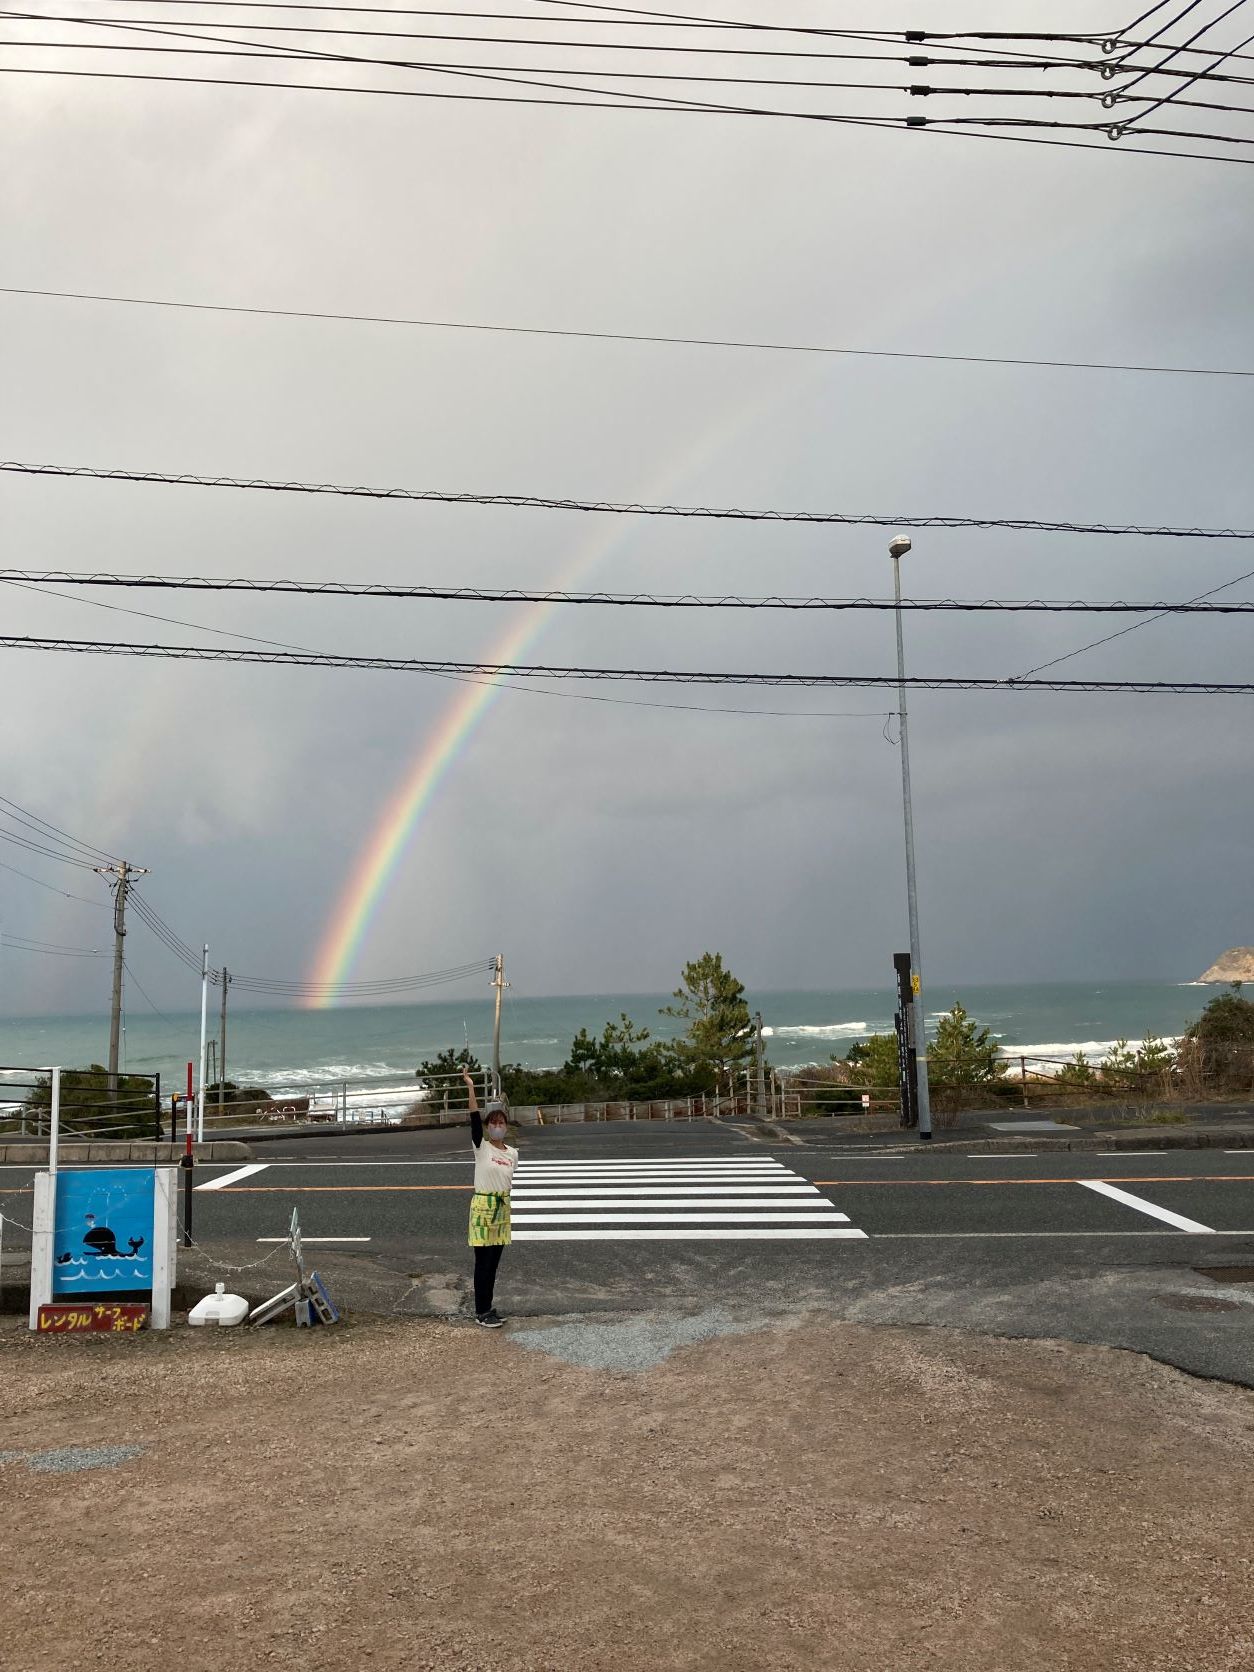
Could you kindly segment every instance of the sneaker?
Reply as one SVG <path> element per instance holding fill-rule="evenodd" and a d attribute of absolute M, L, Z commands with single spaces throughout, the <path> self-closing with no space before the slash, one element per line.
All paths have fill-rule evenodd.
<path fill-rule="evenodd" d="M 476 1321 L 480 1326 L 493 1329 L 503 1327 L 504 1321 L 493 1308 L 487 1312 L 476 1315 Z"/>

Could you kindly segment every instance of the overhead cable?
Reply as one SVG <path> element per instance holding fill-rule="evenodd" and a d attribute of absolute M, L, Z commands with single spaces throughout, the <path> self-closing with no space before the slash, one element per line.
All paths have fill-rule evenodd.
<path fill-rule="evenodd" d="M 818 512 L 679 506 L 499 493 L 481 493 L 431 489 L 381 488 L 134 470 L 0 460 L 0 473 L 158 485 L 334 496 L 380 501 L 422 502 L 619 515 L 816 525 L 927 528 L 968 528 L 1097 535 L 1214 540 L 1254 540 L 1254 529 L 1169 525 L 1116 524 L 1032 518 L 933 514 Z"/>
<path fill-rule="evenodd" d="M 94 866 L 83 859 L 59 849 L 37 843 L 9 831 L 0 830 L 0 839 L 27 850 L 83 869 L 90 872 L 94 870 Z"/>
<path fill-rule="evenodd" d="M 1109 96 L 1111 103 L 1117 98 L 1126 98 L 1131 89 L 1146 79 L 1157 74 L 1167 65 L 1190 49 L 1203 52 L 1210 49 L 1196 49 L 1193 44 L 1218 23 L 1223 21 L 1243 6 L 1246 0 L 1235 0 L 1226 10 L 1200 28 L 1182 44 L 1171 49 L 1154 66 L 1145 68 L 1132 81 Z M 1222 56 L 1240 56 L 1240 48 Z M 1242 42 L 1242 48 L 1249 42 Z"/>
<path fill-rule="evenodd" d="M 1157 77 L 1191 79 L 1192 71 L 1120 61 L 1117 66 L 1103 60 L 996 55 L 938 57 L 913 50 L 878 52 L 698 45 L 651 42 L 600 41 L 366 29 L 339 29 L 310 25 L 234 24 L 229 22 L 216 25 L 234 29 L 260 26 L 266 33 L 430 41 L 445 44 L 516 47 L 536 46 L 614 54 L 645 53 L 654 58 L 678 55 L 900 65 L 909 68 L 1057 71 L 1072 70 L 1096 74 L 1105 79 L 1144 68 Z M 716 80 L 801 87 L 826 86 L 856 90 L 870 84 L 808 81 L 795 78 L 777 82 L 754 77 L 717 77 L 656 71 L 624 72 L 579 66 L 568 66 L 560 73 L 657 79 Z M 74 51 L 126 50 L 155 52 L 163 49 L 150 46 L 107 47 L 98 42 L 18 40 L 13 45 Z M 45 13 L 0 12 L 0 16 L 22 21 L 61 22 L 85 26 L 106 21 Z M 241 51 L 200 49 L 203 56 L 282 57 L 282 43 L 271 43 Z M 998 96 L 1094 98 L 1098 92 L 1061 92 L 1046 88 L 997 90 Z M 902 92 L 961 95 L 974 91 L 993 93 L 960 86 L 899 88 Z M 1202 80 L 1254 85 L 1252 77 L 1205 70 Z M 202 19 L 170 19 L 163 33 L 175 29 L 205 29 L 212 26 Z M 192 34 L 186 40 L 205 43 L 230 40 L 236 48 L 246 45 L 241 39 Z M 362 58 L 360 62 L 391 67 L 415 67 L 407 60 Z M 478 65 L 445 65 L 441 60 L 433 68 L 478 69 Z M 111 20 L 129 28 L 143 27 L 135 20 Z M 960 50 L 939 41 L 936 49 L 953 54 Z M 889 38 L 873 37 L 867 44 L 892 44 Z"/>
<path fill-rule="evenodd" d="M 1120 138 L 1136 124 L 1136 133 L 1156 133 L 1164 130 L 1144 127 L 1144 119 L 1156 111 L 1176 102 L 1187 102 L 1179 99 L 1179 94 L 1202 78 L 1203 71 L 1184 81 L 1144 109 L 1132 113 L 1111 128 L 1111 137 Z M 1215 68 L 1232 54 L 1224 52 L 1218 55 L 1208 68 Z M 1128 97 L 1128 91 L 1124 90 L 1110 97 L 1112 101 L 1124 102 Z M 1241 42 L 1242 46 L 1254 44 L 1254 33 Z M 1214 136 L 1218 139 L 1226 136 Z"/>
<path fill-rule="evenodd" d="M 513 688 L 512 694 L 566 701 L 641 708 L 657 711 L 706 713 L 726 716 L 822 719 L 848 719 L 883 718 L 882 711 L 849 711 L 747 708 L 743 706 L 733 706 L 653 701 L 531 686 Z M 199 632 L 282 649 L 301 650 L 305 647 L 224 628 L 105 603 L 100 600 L 77 596 L 12 579 L 0 579 L 0 583 L 16 587 L 40 597 L 52 596 L 73 603 L 84 603 L 143 619 L 184 626 Z M 431 674 L 434 678 L 462 684 L 491 685 L 491 680 L 453 674 Z"/>
<path fill-rule="evenodd" d="M 118 857 L 89 843 L 84 843 L 67 832 L 12 800 L 0 795 L 0 807 L 9 811 L 0 815 L 12 818 L 39 834 L 58 839 L 72 848 L 78 850 L 86 857 L 115 862 Z"/>
<path fill-rule="evenodd" d="M 532 603 L 668 609 L 707 609 L 862 612 L 903 610 L 924 612 L 1239 614 L 1254 614 L 1254 600 L 1219 603 L 1204 602 L 1210 595 L 1179 601 L 996 599 L 834 597 L 805 595 L 665 594 L 523 588 L 485 588 L 335 580 L 307 581 L 253 577 L 210 577 L 0 569 L 0 584 L 20 583 L 38 593 L 46 583 L 91 588 L 165 590 L 398 600 L 463 601 L 502 604 Z M 242 634 L 230 635 L 279 648 L 304 648 Z M 171 617 L 146 617 L 167 622 Z"/>
<path fill-rule="evenodd" d="M 88 904 L 101 909 L 112 910 L 111 906 L 105 901 L 81 896 L 60 888 L 0 860 L 0 868 L 29 882 L 65 898 Z"/>
<path fill-rule="evenodd" d="M 730 339 L 427 319 L 398 316 L 213 303 L 0 285 L 0 294 L 134 306 L 183 311 L 515 335 L 672 346 L 710 347 L 726 349 L 965 364 L 1237 378 L 1254 378 L 1254 369 L 1084 361 L 1004 356 L 956 354 L 804 344 L 764 340 Z"/>
<path fill-rule="evenodd" d="M 900 683 L 896 676 L 817 673 L 796 673 L 545 665 L 316 653 L 238 650 L 214 646 L 169 645 L 0 635 L 0 646 L 35 651 L 331 669 L 420 673 L 441 672 L 469 673 L 507 680 L 535 678 L 630 682 L 647 684 L 764 686 L 784 688 L 888 688 Z M 1177 694 L 1241 694 L 1254 692 L 1254 683 L 1237 681 L 1121 680 L 1053 681 L 964 676 L 908 676 L 905 684 L 919 689 L 1173 692 Z"/>
<path fill-rule="evenodd" d="M 1174 612 L 1164 610 L 1150 615 L 1148 619 L 1130 625 L 1026 671 L 1020 678 L 1030 678 L 1046 670 L 1113 641 L 1141 628 Z M 1206 607 L 1205 600 L 1210 600 L 1217 594 L 1250 580 L 1254 580 L 1254 571 L 1249 571 L 1196 596 L 1184 606 L 1185 611 Z"/>
<path fill-rule="evenodd" d="M 11 951 L 33 953 L 44 956 L 79 958 L 100 958 L 109 955 L 98 950 L 72 949 L 57 949 L 23 943 L 15 938 L 5 935 L 0 942 L 0 953 Z"/>
<path fill-rule="evenodd" d="M 631 95 L 620 95 L 614 99 L 450 92 L 423 88 L 370 87 L 335 83 L 260 80 L 253 78 L 173 75 L 155 72 L 72 69 L 0 64 L 0 74 L 288 91 L 309 91 L 442 101 L 491 103 L 536 107 L 630 111 L 652 114 L 723 115 L 818 122 L 834 125 L 902 132 L 912 129 L 933 134 L 1058 148 L 1100 151 L 1108 155 L 1140 155 L 1254 167 L 1254 159 L 1207 152 L 1121 144 L 1117 151 L 1095 141 L 949 126 L 942 120 L 918 116 L 897 118 L 726 105 L 700 104 L 696 101 L 624 102 Z M 1178 138 L 1192 137 L 1175 130 L 1146 130 Z"/>

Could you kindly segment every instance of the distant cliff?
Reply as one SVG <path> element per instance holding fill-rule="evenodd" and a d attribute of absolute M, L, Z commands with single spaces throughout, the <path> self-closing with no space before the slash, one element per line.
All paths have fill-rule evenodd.
<path fill-rule="evenodd" d="M 1238 981 L 1254 983 L 1254 947 L 1235 947 L 1224 953 L 1199 979 L 1205 983 L 1224 983 Z"/>

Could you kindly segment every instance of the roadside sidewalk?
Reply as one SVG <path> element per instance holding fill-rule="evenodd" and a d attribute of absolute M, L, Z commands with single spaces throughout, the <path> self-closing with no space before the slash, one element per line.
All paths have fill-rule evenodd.
<path fill-rule="evenodd" d="M 762 1123 L 760 1129 L 738 1122 L 739 1130 L 759 1131 L 802 1144 L 818 1142 L 827 1147 L 907 1148 L 924 1152 L 959 1147 L 970 1153 L 1013 1153 L 1026 1149 L 1037 1151 L 1076 1151 L 1138 1149 L 1254 1148 L 1254 1107 L 1207 1105 L 1169 1111 L 1170 1119 L 1145 1120 L 1140 1110 L 1123 1111 L 1118 1104 L 1060 1111 L 1048 1118 L 1013 1110 L 964 1112 L 935 1127 L 931 1141 L 919 1139 L 918 1131 L 885 1121 L 873 1125 L 858 1118 L 826 1117 Z"/>

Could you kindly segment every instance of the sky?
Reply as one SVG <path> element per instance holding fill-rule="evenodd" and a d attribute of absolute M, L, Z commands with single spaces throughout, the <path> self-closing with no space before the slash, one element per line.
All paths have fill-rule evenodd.
<path fill-rule="evenodd" d="M 33 77 L 0 86 L 0 284 L 263 307 L 929 352 L 1253 368 L 1254 177 L 1235 165 L 832 125 Z M 1 294 L 0 455 L 6 459 L 278 479 L 710 505 L 1254 527 L 1249 455 L 1254 380 L 772 353 L 189 312 Z M 754 990 L 886 985 L 906 932 L 899 751 L 883 730 L 894 692 L 614 686 L 583 687 L 614 704 L 508 691 L 487 709 L 416 827 L 347 973 L 359 981 L 445 968 L 503 952 L 516 994 L 664 990 L 687 959 L 717 949 Z M 1 649 L 0 795 L 148 871 L 143 893 L 183 939 L 240 972 L 310 977 L 372 833 L 464 689 L 417 674 L 147 662 Z M 924 968 L 932 982 L 1193 978 L 1227 946 L 1254 941 L 1249 855 L 1254 757 L 1250 697 L 916 692 L 909 714 Z M 8 567 L 720 593 L 890 594 L 889 528 L 723 523 L 274 495 L 0 475 L 0 525 Z M 481 658 L 524 620 L 525 606 L 143 592 L 65 598 L 4 585 L 6 633 L 230 645 L 230 633 L 355 654 Z M 915 533 L 902 584 L 919 597 L 1187 598 L 1254 569 L 1251 544 L 932 529 Z M 892 674 L 892 615 L 555 610 L 523 659 L 564 664 Z M 1127 625 L 1110 617 L 907 615 L 910 672 L 1006 676 Z M 1173 617 L 1068 662 L 1058 673 L 1101 678 L 1250 679 L 1249 618 Z M 105 886 L 91 874 L 6 845 L 0 858 L 79 901 L 0 869 L 3 933 L 85 951 L 109 947 Z M 0 1014 L 104 1010 L 108 961 L 0 951 Z M 135 920 L 127 960 L 154 998 L 192 1005 L 196 980 Z M 788 0 L 794 22 L 885 27 L 885 6 Z M 1109 22 L 1096 4 L 1024 4 L 1016 20 L 1082 30 Z M 760 716 L 629 706 L 624 700 L 782 710 Z M 898 3 L 894 27 L 934 23 L 934 6 Z M 970 3 L 961 25 L 1004 24 L 1004 8 Z M 86 597 L 191 623 L 177 627 L 103 610 Z M 746 0 L 737 18 L 784 15 Z"/>

